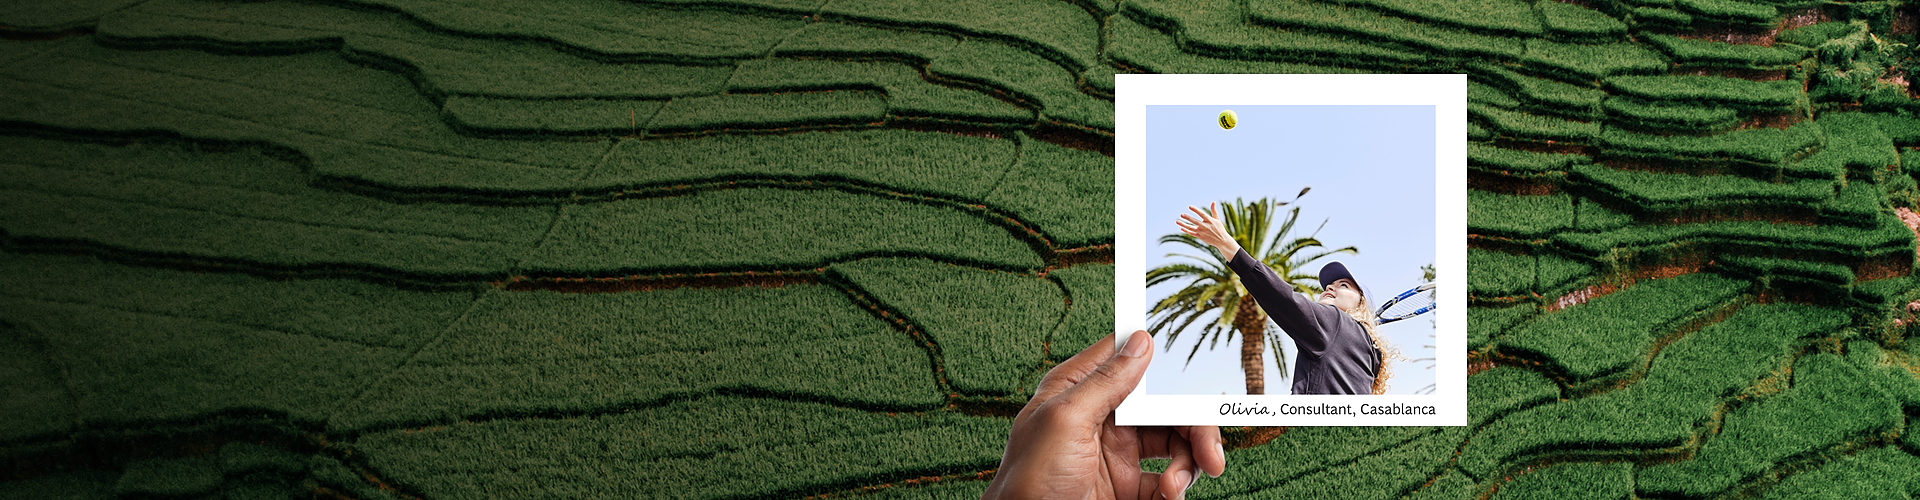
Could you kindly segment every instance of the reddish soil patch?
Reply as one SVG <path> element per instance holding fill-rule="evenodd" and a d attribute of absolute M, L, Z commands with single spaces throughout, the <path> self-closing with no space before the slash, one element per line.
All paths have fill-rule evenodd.
<path fill-rule="evenodd" d="M 1114 248 L 1112 244 L 1105 244 L 1094 246 L 1059 250 L 1054 253 L 1053 264 L 1042 271 L 1042 275 L 1051 271 L 1084 264 L 1114 264 Z"/>
<path fill-rule="evenodd" d="M 1559 191 L 1558 187 L 1551 181 L 1523 178 L 1506 175 L 1501 175 L 1469 170 L 1468 185 L 1469 189 L 1515 195 L 1534 196 L 1552 195 Z"/>
<path fill-rule="evenodd" d="M 1784 23 L 1765 28 L 1751 26 L 1714 23 L 1695 23 L 1696 29 L 1689 32 L 1674 33 L 1675 36 L 1685 39 L 1771 47 Z"/>
<path fill-rule="evenodd" d="M 1470 376 L 1496 368 L 1498 365 L 1494 360 L 1490 359 L 1468 363 L 1468 376 Z"/>
<path fill-rule="evenodd" d="M 1074 149 L 1097 152 L 1110 158 L 1114 156 L 1115 141 L 1112 135 L 1097 133 L 1093 131 L 1072 127 L 1063 124 L 1043 123 L 1038 127 L 1029 132 L 1029 136 L 1035 139 Z"/>
<path fill-rule="evenodd" d="M 1614 169 L 1666 174 L 1679 174 L 1701 176 L 1719 176 L 1733 174 L 1722 164 L 1697 164 L 1670 162 L 1632 158 L 1616 157 L 1609 157 L 1600 162 L 1604 165 Z"/>
<path fill-rule="evenodd" d="M 1521 141 L 1509 139 L 1499 139 L 1494 142 L 1495 147 L 1545 153 L 1591 155 L 1592 148 L 1586 145 L 1552 141 Z"/>
<path fill-rule="evenodd" d="M 1920 240 L 1920 214 L 1917 214 L 1909 208 L 1905 207 L 1899 207 L 1895 209 L 1896 213 L 1907 227 L 1915 234 L 1917 240 Z M 1920 246 L 1916 247 L 1916 256 L 1920 258 Z"/>
<path fill-rule="evenodd" d="M 1750 117 L 1739 124 L 1735 130 L 1755 129 L 1764 127 L 1784 130 L 1804 119 L 1799 113 L 1786 113 L 1775 115 L 1758 115 Z"/>
<path fill-rule="evenodd" d="M 1904 254 L 1892 254 L 1869 259 L 1856 266 L 1853 270 L 1856 278 L 1856 282 L 1908 276 L 1912 273 L 1912 267 L 1913 260 Z M 1902 219 L 1908 223 L 1910 229 L 1914 229 L 1915 220 Z M 1920 255 L 1920 248 L 1916 248 L 1916 255 Z"/>
<path fill-rule="evenodd" d="M 1758 81 L 1775 81 L 1785 79 L 1792 75 L 1792 70 L 1763 70 L 1743 68 L 1726 68 L 1687 66 L 1677 68 L 1671 73 L 1675 75 L 1693 75 L 1726 77 Z"/>
<path fill-rule="evenodd" d="M 1290 427 L 1229 427 L 1220 429 L 1224 448 L 1231 450 L 1251 447 L 1262 446 L 1284 434 Z"/>
<path fill-rule="evenodd" d="M 1595 285 L 1571 292 L 1556 299 L 1544 308 L 1549 312 L 1559 311 L 1626 288 L 1641 280 L 1664 279 L 1702 272 L 1715 263 L 1711 260 L 1705 257 L 1703 252 L 1696 251 L 1666 259 L 1662 262 L 1634 267 L 1632 271 L 1614 281 Z"/>
<path fill-rule="evenodd" d="M 1016 400 L 1002 397 L 990 398 L 966 398 L 950 395 L 946 409 L 971 416 L 1007 418 L 1011 419 L 1016 417 L 1028 401 L 1022 400 Z"/>
<path fill-rule="evenodd" d="M 1786 13 L 1776 31 L 1790 30 L 1832 20 L 1821 7 L 1812 7 Z M 1906 12 L 1904 10 L 1900 13 L 1904 16 Z"/>
<path fill-rule="evenodd" d="M 1692 209 L 1656 214 L 1646 217 L 1648 222 L 1675 224 L 1757 221 L 1764 221 L 1776 224 L 1791 224 L 1807 226 L 1818 225 L 1819 214 L 1808 211 L 1779 208 L 1746 208 L 1744 209 Z"/>

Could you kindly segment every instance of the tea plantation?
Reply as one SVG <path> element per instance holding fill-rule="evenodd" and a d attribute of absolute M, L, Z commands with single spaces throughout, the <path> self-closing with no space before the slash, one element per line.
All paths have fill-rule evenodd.
<path fill-rule="evenodd" d="M 1898 1 L 1740 0 L 955 0 L 906 4 L 869 0 L 69 0 L 0 6 L 0 416 L 0 498 L 874 498 L 978 498 L 994 474 L 1014 414 L 1047 369 L 1111 331 L 1114 78 L 1118 73 L 1464 73 L 1469 75 L 1469 426 L 1434 428 L 1228 428 L 1228 474 L 1198 482 L 1189 498 L 1619 499 L 1908 498 L 1920 492 L 1920 340 L 1909 339 L 1920 305 L 1915 275 L 1920 113 L 1914 94 L 1917 7 Z"/>

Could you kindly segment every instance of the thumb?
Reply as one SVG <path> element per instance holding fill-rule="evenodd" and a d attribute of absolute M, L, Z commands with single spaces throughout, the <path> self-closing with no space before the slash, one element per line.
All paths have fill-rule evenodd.
<path fill-rule="evenodd" d="M 1089 419 L 1102 419 L 1121 403 L 1142 379 L 1152 356 L 1152 338 L 1146 331 L 1137 331 L 1130 335 L 1129 340 L 1117 353 L 1091 372 L 1082 380 L 1056 398 L 1064 406 L 1067 413 Z"/>

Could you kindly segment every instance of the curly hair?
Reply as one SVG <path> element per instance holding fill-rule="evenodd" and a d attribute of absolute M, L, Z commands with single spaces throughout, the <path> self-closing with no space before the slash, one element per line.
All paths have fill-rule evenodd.
<path fill-rule="evenodd" d="M 1388 381 L 1392 376 L 1393 360 L 1406 360 L 1395 346 L 1388 342 L 1377 330 L 1379 319 L 1372 311 L 1371 300 L 1362 293 L 1356 307 L 1352 309 L 1340 309 L 1361 324 L 1375 346 L 1381 353 L 1380 364 L 1373 379 L 1371 395 L 1383 395 L 1389 386 Z"/>

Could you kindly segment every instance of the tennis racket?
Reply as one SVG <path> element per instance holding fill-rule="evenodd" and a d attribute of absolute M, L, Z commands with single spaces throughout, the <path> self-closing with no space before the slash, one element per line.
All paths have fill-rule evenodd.
<path fill-rule="evenodd" d="M 1379 324 L 1385 324 L 1411 318 L 1432 311 L 1437 305 L 1435 301 L 1435 285 L 1429 282 L 1401 293 L 1387 300 L 1380 308 L 1376 315 L 1379 319 Z"/>

